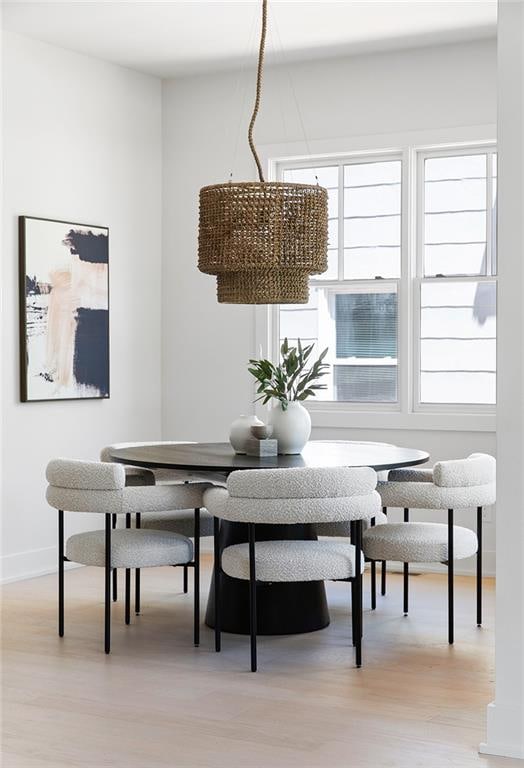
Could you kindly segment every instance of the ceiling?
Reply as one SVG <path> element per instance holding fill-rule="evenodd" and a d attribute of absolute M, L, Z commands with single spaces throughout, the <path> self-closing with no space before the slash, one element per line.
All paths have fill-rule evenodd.
<path fill-rule="evenodd" d="M 161 77 L 168 77 L 236 67 L 243 63 L 255 63 L 260 21 L 260 0 L 223 1 L 219 0 L 175 0 L 163 2 L 122 2 L 115 0 L 84 2 L 24 2 L 20 0 L 7 0 L 3 5 L 3 26 L 8 30 Z M 496 0 L 299 0 L 272 0 L 269 7 L 268 62 L 276 63 L 371 51 L 491 37 L 496 33 Z"/>

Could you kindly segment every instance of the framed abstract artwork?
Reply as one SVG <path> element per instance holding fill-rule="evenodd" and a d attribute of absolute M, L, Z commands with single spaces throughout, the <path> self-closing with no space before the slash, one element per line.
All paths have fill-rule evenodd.
<path fill-rule="evenodd" d="M 65 400 L 109 397 L 109 321 L 108 228 L 25 216 L 19 216 L 20 278 L 21 401 Z"/>

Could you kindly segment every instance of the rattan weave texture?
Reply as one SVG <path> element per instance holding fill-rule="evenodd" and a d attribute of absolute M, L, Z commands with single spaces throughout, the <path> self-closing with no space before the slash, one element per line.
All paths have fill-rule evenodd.
<path fill-rule="evenodd" d="M 327 268 L 327 190 L 317 185 L 274 182 L 229 182 L 202 188 L 200 192 L 199 269 L 204 273 L 217 275 L 218 302 L 237 303 L 305 303 L 308 299 L 308 275 L 323 273 Z"/>

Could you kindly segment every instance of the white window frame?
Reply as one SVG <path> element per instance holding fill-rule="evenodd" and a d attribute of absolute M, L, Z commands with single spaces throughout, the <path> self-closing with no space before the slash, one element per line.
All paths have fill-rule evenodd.
<path fill-rule="evenodd" d="M 260 146 L 260 153 L 268 169 L 268 179 L 276 180 L 284 167 L 323 167 L 349 162 L 402 159 L 401 278 L 384 278 L 384 283 L 396 283 L 398 296 L 398 403 L 354 403 L 310 400 L 305 402 L 311 414 L 313 426 L 322 428 L 458 430 L 463 431 L 495 431 L 495 406 L 470 404 L 420 404 L 417 397 L 419 384 L 420 304 L 421 251 L 420 246 L 422 209 L 419 201 L 421 178 L 418 166 L 425 153 L 446 155 L 496 151 L 495 126 L 489 125 L 396 134 L 310 141 L 307 154 L 303 143 Z M 279 305 L 255 308 L 255 355 L 264 355 L 276 361 L 279 353 L 279 310 Z M 337 287 L 376 284 L 373 280 L 319 281 L 323 287 Z M 340 193 L 340 178 L 339 174 L 339 255 L 343 245 L 343 197 Z M 496 279 L 492 275 L 423 279 L 448 280 Z M 265 411 L 259 406 L 258 413 L 264 417 Z M 488 228 L 492 222 L 488 214 Z"/>
<path fill-rule="evenodd" d="M 424 403 L 420 400 L 421 377 L 421 311 L 420 300 L 422 283 L 449 283 L 458 282 L 473 283 L 488 282 L 497 284 L 497 275 L 491 274 L 492 255 L 492 219 L 491 215 L 492 205 L 492 156 L 497 149 L 495 141 L 482 144 L 432 149 L 414 149 L 416 168 L 416 205 L 414 210 L 416 234 L 415 273 L 412 283 L 413 319 L 413 335 L 412 346 L 414 358 L 413 363 L 413 412 L 430 413 L 456 413 L 495 414 L 497 404 Z M 424 163 L 427 158 L 460 156 L 465 155 L 487 154 L 486 199 L 486 243 L 487 247 L 486 274 L 452 275 L 442 277 L 424 276 L 424 220 L 425 204 Z"/>

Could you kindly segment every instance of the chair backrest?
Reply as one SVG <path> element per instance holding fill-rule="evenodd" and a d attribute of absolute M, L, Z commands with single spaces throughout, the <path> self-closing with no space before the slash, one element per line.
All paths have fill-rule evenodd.
<path fill-rule="evenodd" d="M 172 511 L 182 509 L 199 508 L 203 506 L 202 498 L 205 490 L 211 486 L 207 483 L 169 484 L 159 486 L 149 485 L 126 487 L 126 475 L 124 466 L 116 463 L 85 461 L 66 459 L 53 459 L 49 463 L 45 472 L 48 483 L 46 498 L 49 504 L 56 509 L 72 512 L 93 512 L 107 514 L 115 514 Z"/>
<path fill-rule="evenodd" d="M 495 482 L 496 476 L 496 462 L 495 458 L 487 454 L 479 453 L 474 453 L 464 459 L 442 461 L 435 464 L 433 471 L 433 480 L 436 486 L 455 488 L 487 485 Z"/>
<path fill-rule="evenodd" d="M 233 472 L 228 479 L 226 488 L 213 488 L 204 493 L 204 502 L 210 513 L 226 520 L 278 524 L 334 522 L 371 518 L 380 511 L 380 497 L 376 491 L 377 473 L 369 467 L 351 468 L 335 468 L 301 468 L 265 470 L 249 470 Z"/>
<path fill-rule="evenodd" d="M 70 511 L 107 513 L 111 511 L 117 511 L 122 505 L 122 497 L 126 482 L 125 469 L 122 465 L 111 463 L 58 458 L 50 461 L 46 469 L 46 478 L 49 483 L 46 494 L 47 502 L 54 508 Z"/>

